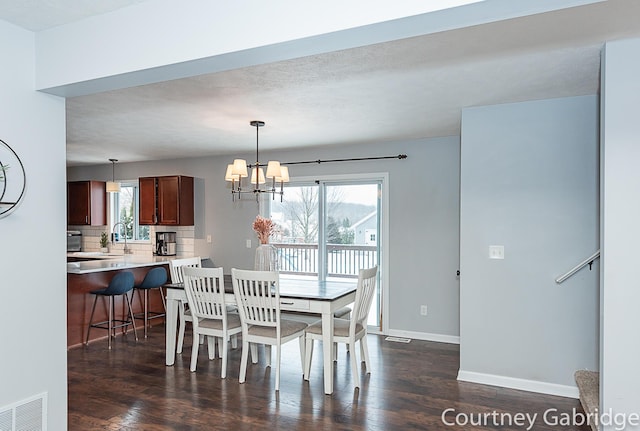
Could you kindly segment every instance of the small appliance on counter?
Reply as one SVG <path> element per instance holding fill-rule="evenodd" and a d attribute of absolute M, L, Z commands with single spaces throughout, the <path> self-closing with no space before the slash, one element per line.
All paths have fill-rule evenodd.
<path fill-rule="evenodd" d="M 82 232 L 73 230 L 71 231 L 67 231 L 67 252 L 78 252 L 82 251 Z"/>
<path fill-rule="evenodd" d="M 172 256 L 176 255 L 176 232 L 156 232 L 156 255 L 163 256 Z"/>

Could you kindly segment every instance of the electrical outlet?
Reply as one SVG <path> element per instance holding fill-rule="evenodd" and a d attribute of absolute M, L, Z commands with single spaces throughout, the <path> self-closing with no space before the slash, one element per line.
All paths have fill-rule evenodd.
<path fill-rule="evenodd" d="M 428 310 L 427 305 L 421 305 L 420 308 L 420 314 L 423 316 L 427 316 L 428 312 Z"/>
<path fill-rule="evenodd" d="M 252 247 L 251 244 L 251 239 L 247 239 L 246 242 L 246 248 L 250 248 Z"/>
<path fill-rule="evenodd" d="M 212 238 L 211 235 L 207 235 L 206 240 L 207 243 L 211 243 L 212 242 Z"/>
<path fill-rule="evenodd" d="M 504 246 L 500 245 L 490 245 L 489 248 L 489 258 L 492 259 L 504 259 L 505 257 Z"/>

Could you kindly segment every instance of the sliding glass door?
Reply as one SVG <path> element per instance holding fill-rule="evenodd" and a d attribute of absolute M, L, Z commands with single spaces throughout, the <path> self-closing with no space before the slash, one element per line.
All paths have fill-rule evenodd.
<path fill-rule="evenodd" d="M 293 183 L 285 188 L 285 202 L 271 201 L 271 216 L 278 226 L 278 233 L 274 239 L 274 245 L 278 248 L 281 277 L 311 277 L 323 280 L 357 279 L 359 269 L 380 265 L 381 231 L 381 180 L 340 180 Z M 377 300 L 373 302 L 368 322 L 370 326 L 380 327 L 381 308 L 380 303 L 380 282 L 378 290 Z"/>

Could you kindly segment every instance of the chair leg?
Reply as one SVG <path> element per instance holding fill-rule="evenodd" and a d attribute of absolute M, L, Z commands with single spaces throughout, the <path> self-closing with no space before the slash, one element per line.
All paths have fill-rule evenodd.
<path fill-rule="evenodd" d="M 275 389 L 277 393 L 279 391 L 280 377 L 280 365 L 281 349 L 281 345 L 279 341 L 276 347 L 276 376 Z M 270 344 L 269 347 L 271 347 Z"/>
<path fill-rule="evenodd" d="M 193 325 L 193 331 L 192 350 L 191 354 L 190 371 L 192 372 L 196 372 L 198 354 L 199 348 L 199 344 L 200 343 L 196 342 L 198 334 L 197 333 L 197 329 L 195 325 Z M 211 357 L 211 350 L 209 350 L 209 357 Z M 211 349 L 211 346 L 209 346 L 209 349 Z"/>
<path fill-rule="evenodd" d="M 242 349 L 241 360 L 241 365 L 239 377 L 239 383 L 243 383 L 245 382 L 247 366 L 249 350 L 250 347 L 248 342 L 246 341 L 246 337 L 243 333 Z"/>
<path fill-rule="evenodd" d="M 365 334 L 360 340 L 361 355 L 361 359 L 365 364 L 365 370 L 367 374 L 370 374 L 370 369 L 369 365 L 370 363 L 368 350 L 367 339 L 367 334 Z"/>
<path fill-rule="evenodd" d="M 265 355 L 266 365 L 267 367 L 271 367 L 271 345 L 268 344 L 264 346 L 265 348 Z"/>
<path fill-rule="evenodd" d="M 238 345 L 238 343 L 237 334 L 235 334 L 231 336 L 231 344 L 233 349 L 237 349 Z"/>
<path fill-rule="evenodd" d="M 221 357 L 223 351 L 223 347 L 225 347 L 227 343 L 227 340 L 224 338 L 226 337 L 216 337 L 218 342 L 218 354 L 222 359 L 222 355 Z"/>
<path fill-rule="evenodd" d="M 108 310 L 109 308 L 108 315 L 108 349 L 111 350 L 111 342 L 112 338 L 116 335 L 112 332 L 115 330 L 111 327 L 113 327 L 113 323 L 114 305 L 113 296 L 109 296 L 108 299 Z"/>
<path fill-rule="evenodd" d="M 149 289 L 144 289 L 144 305 L 143 303 L 144 311 L 144 317 L 143 321 L 144 325 L 144 337 L 146 340 L 147 336 L 147 328 L 149 320 L 148 319 L 148 307 L 149 293 Z"/>
<path fill-rule="evenodd" d="M 159 286 L 159 290 L 161 297 L 162 302 L 165 313 L 166 315 L 166 304 L 165 295 L 162 286 Z"/>
<path fill-rule="evenodd" d="M 186 322 L 184 314 L 185 312 L 184 307 L 184 303 L 180 301 L 179 308 L 179 326 L 177 346 L 176 351 L 178 354 L 182 353 L 184 338 L 184 334 Z"/>
<path fill-rule="evenodd" d="M 228 335 L 224 334 L 226 335 L 224 337 L 220 337 L 221 343 L 221 357 L 222 361 L 221 368 L 221 378 L 224 379 L 226 378 L 227 359 L 228 349 Z"/>
<path fill-rule="evenodd" d="M 304 334 L 299 337 L 299 343 L 301 362 L 301 366 L 303 371 L 303 375 L 304 375 L 305 357 L 305 338 Z"/>
<path fill-rule="evenodd" d="M 309 380 L 311 362 L 312 358 L 314 344 L 311 338 L 306 337 L 305 345 L 304 368 L 303 370 L 304 380 Z"/>
<path fill-rule="evenodd" d="M 357 366 L 357 361 L 355 352 L 355 346 L 350 346 L 354 349 L 351 353 L 350 355 L 350 359 L 352 371 L 354 381 L 354 385 L 357 389 L 358 388 L 360 387 L 359 370 Z M 351 343 L 347 343 L 349 344 L 351 345 Z"/>
<path fill-rule="evenodd" d="M 333 361 L 336 362 L 337 360 L 338 343 L 334 342 L 333 345 L 332 350 L 333 348 Z"/>
<path fill-rule="evenodd" d="M 255 364 L 258 362 L 258 358 L 257 345 L 256 343 L 250 343 L 250 347 L 251 353 L 252 363 Z"/>
<path fill-rule="evenodd" d="M 208 334 L 207 339 L 207 344 L 208 356 L 209 360 L 211 360 L 215 359 L 216 355 L 215 349 L 216 337 L 209 335 Z M 196 335 L 194 332 L 194 339 L 192 340 L 196 340 Z"/>
<path fill-rule="evenodd" d="M 138 341 L 137 328 L 136 330 L 135 319 L 133 313 L 132 305 L 131 300 L 127 293 L 124 294 L 128 305 L 129 313 L 131 324 L 133 327 L 134 332 L 135 340 Z"/>
<path fill-rule="evenodd" d="M 88 328 L 87 329 L 87 334 L 85 342 L 85 345 L 88 345 L 90 332 L 94 314 L 98 298 L 98 295 L 95 295 L 94 303 L 93 305 L 91 314 Z"/>

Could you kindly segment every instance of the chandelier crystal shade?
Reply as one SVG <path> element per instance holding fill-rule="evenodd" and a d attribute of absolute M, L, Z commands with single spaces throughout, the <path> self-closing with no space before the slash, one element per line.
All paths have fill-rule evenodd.
<path fill-rule="evenodd" d="M 282 202 L 283 192 L 283 184 L 289 181 L 289 176 L 288 167 L 282 166 L 279 161 L 270 161 L 266 164 L 261 164 L 259 160 L 259 128 L 266 124 L 262 121 L 251 121 L 250 125 L 256 128 L 256 162 L 252 165 L 248 165 L 244 159 L 235 159 L 233 163 L 228 165 L 225 174 L 225 180 L 231 183 L 232 200 L 235 201 L 237 195 L 240 200 L 242 195 L 250 193 L 254 194 L 257 200 L 261 193 L 268 193 L 273 195 L 274 200 L 276 195 L 280 195 Z M 250 184 L 250 188 L 243 188 L 243 178 L 249 177 L 249 168 L 251 171 Z M 270 188 L 267 184 L 267 180 L 270 180 Z M 266 166 L 266 176 L 264 169 L 265 165 Z M 276 188 L 279 183 L 279 190 Z"/>
<path fill-rule="evenodd" d="M 118 193 L 121 191 L 120 184 L 121 183 L 115 182 L 115 162 L 119 161 L 116 159 L 109 159 L 109 160 L 112 164 L 112 181 L 107 181 L 106 186 L 106 191 L 109 193 Z"/>

